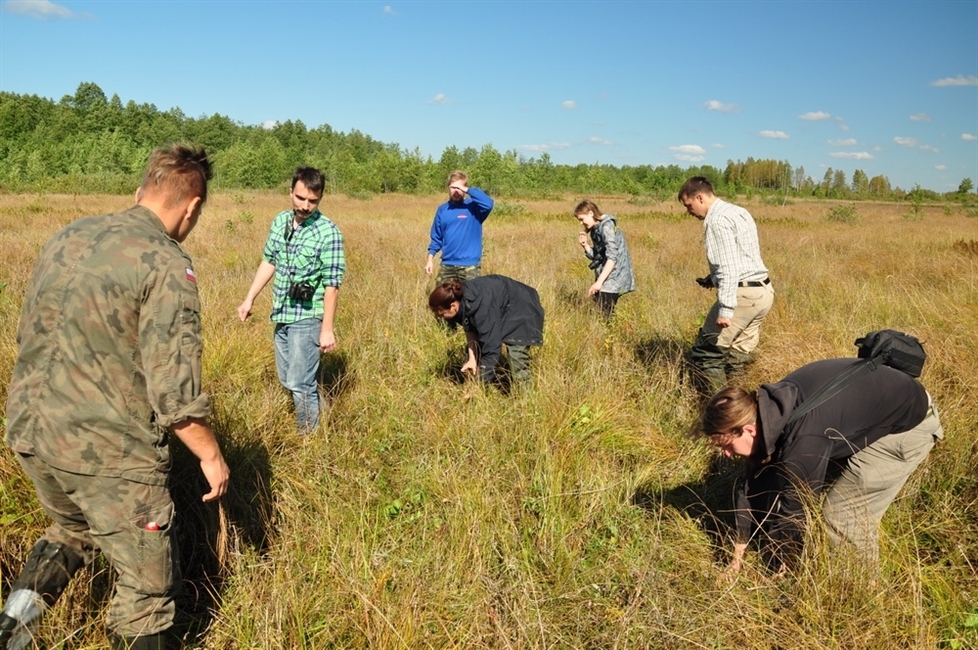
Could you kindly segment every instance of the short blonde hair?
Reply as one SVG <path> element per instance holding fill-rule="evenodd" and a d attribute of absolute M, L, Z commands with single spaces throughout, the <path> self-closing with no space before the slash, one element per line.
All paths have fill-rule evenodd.
<path fill-rule="evenodd" d="M 460 180 L 467 183 L 468 179 L 466 172 L 459 170 L 454 170 L 448 175 L 447 185 L 450 185 L 454 182 Z"/>
<path fill-rule="evenodd" d="M 155 150 L 150 156 L 140 189 L 141 194 L 160 196 L 165 198 L 165 203 L 170 209 L 199 196 L 202 204 L 207 200 L 207 182 L 213 177 L 212 166 L 203 147 L 190 144 L 172 144 Z"/>

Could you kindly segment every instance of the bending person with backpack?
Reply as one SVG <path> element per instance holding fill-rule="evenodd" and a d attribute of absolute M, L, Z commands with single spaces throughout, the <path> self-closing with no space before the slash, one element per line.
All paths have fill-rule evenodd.
<path fill-rule="evenodd" d="M 872 363 L 872 359 L 829 359 L 805 365 L 776 383 L 762 385 L 755 393 L 733 386 L 719 391 L 706 405 L 696 431 L 728 457 L 743 457 L 748 463 L 735 493 L 736 535 L 733 557 L 725 575 L 731 579 L 739 571 L 748 542 L 757 539 L 769 567 L 776 572 L 790 568 L 801 552 L 805 530 L 806 506 L 816 503 L 823 492 L 821 514 L 829 540 L 836 546 L 848 547 L 874 567 L 878 561 L 878 527 L 883 515 L 913 471 L 923 461 L 943 433 L 937 411 L 924 387 L 909 374 L 885 365 L 867 367 L 868 372 L 852 372 L 855 367 Z M 820 400 L 818 394 L 827 386 L 840 387 L 839 377 L 847 377 L 838 391 Z M 814 407 L 801 409 L 803 402 L 812 396 Z M 794 410 L 805 411 L 793 419 Z"/>

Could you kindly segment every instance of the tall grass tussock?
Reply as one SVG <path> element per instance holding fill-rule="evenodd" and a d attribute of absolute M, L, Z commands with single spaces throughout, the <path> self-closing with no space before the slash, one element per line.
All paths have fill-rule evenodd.
<path fill-rule="evenodd" d="M 730 498 L 737 467 L 686 434 L 699 409 L 699 398 L 683 378 L 682 358 L 715 296 L 693 282 L 706 271 L 700 224 L 677 203 L 606 196 L 510 200 L 486 222 L 483 272 L 505 274 L 538 288 L 546 312 L 545 343 L 534 351 L 534 389 L 511 396 L 460 381 L 464 336 L 441 328 L 425 305 L 433 281 L 423 272 L 431 216 L 444 197 L 327 195 L 321 207 L 344 233 L 348 265 L 337 317 L 338 352 L 324 357 L 323 387 L 332 405 L 314 436 L 296 437 L 290 401 L 276 379 L 267 291 L 258 299 L 252 321 L 239 323 L 234 312 L 252 280 L 273 214 L 289 206 L 287 192 L 213 194 L 186 246 L 195 261 L 205 328 L 204 386 L 216 406 L 212 421 L 232 471 L 232 489 L 219 505 L 199 503 L 203 481 L 193 457 L 174 440 L 174 482 L 185 583 L 180 605 L 182 633 L 188 648 L 460 648 L 737 648 L 862 649 L 978 647 L 978 447 L 975 415 L 978 410 L 978 267 L 973 218 L 927 205 L 910 221 L 904 205 L 864 203 L 827 221 L 825 201 L 745 202 L 758 221 L 762 250 L 777 291 L 774 309 L 764 324 L 758 360 L 742 383 L 753 388 L 818 358 L 855 355 L 854 339 L 872 329 L 893 328 L 917 335 L 930 353 L 922 380 L 940 409 L 946 435 L 884 518 L 879 579 L 824 543 L 815 525 L 799 570 L 779 581 L 765 574 L 756 555 L 748 555 L 748 570 L 732 585 L 717 580 L 729 547 Z M 15 330 L 27 280 L 40 247 L 56 230 L 74 219 L 128 207 L 128 196 L 0 195 L 0 399 L 16 358 Z M 604 324 L 584 296 L 592 277 L 576 242 L 579 227 L 570 210 L 583 197 L 617 216 L 631 250 L 639 290 L 622 298 L 613 321 Z M 113 588 L 107 564 L 102 560 L 79 575 L 41 625 L 40 648 L 104 648 L 104 613 Z M 47 521 L 9 449 L 0 452 L 0 593 L 5 594 Z"/>

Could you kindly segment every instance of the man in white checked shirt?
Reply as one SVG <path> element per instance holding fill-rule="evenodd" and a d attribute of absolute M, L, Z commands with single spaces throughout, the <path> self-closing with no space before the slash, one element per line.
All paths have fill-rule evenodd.
<path fill-rule="evenodd" d="M 679 199 L 689 214 L 704 221 L 704 242 L 710 275 L 696 280 L 703 287 L 717 289 L 717 299 L 706 317 L 690 352 L 690 360 L 703 387 L 711 394 L 726 386 L 728 377 L 741 373 L 753 359 L 752 354 L 759 341 L 760 326 L 773 304 L 774 290 L 761 256 L 756 226 L 748 210 L 716 198 L 710 181 L 703 177 L 692 177 L 685 182 L 679 193 Z"/>

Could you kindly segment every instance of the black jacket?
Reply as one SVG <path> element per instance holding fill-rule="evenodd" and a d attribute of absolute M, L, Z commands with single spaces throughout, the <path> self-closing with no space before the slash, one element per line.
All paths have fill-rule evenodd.
<path fill-rule="evenodd" d="M 886 435 L 910 430 L 922 422 L 928 410 L 928 397 L 922 385 L 904 372 L 883 366 L 862 376 L 842 391 L 785 428 L 785 424 L 796 407 L 846 368 L 862 361 L 855 359 L 830 359 L 809 364 L 793 372 L 778 383 L 762 385 L 758 391 L 758 413 L 759 443 L 736 493 L 737 525 L 739 541 L 746 541 L 760 526 L 771 545 L 765 549 L 772 564 L 779 565 L 794 559 L 800 550 L 804 531 L 805 503 L 818 495 L 854 454 Z"/>
<path fill-rule="evenodd" d="M 544 312 L 537 291 L 529 286 L 502 275 L 488 275 L 465 281 L 461 307 L 456 318 L 462 325 L 464 330 L 475 334 L 479 342 L 479 365 L 482 379 L 488 381 L 495 377 L 495 369 L 500 361 L 502 344 L 526 346 L 542 345 L 543 339 Z"/>

